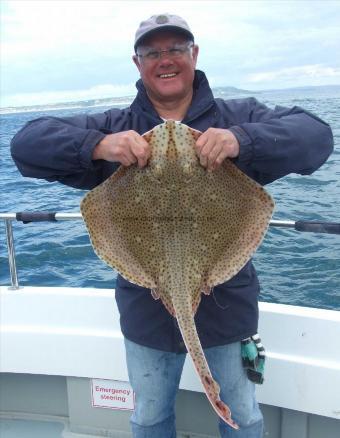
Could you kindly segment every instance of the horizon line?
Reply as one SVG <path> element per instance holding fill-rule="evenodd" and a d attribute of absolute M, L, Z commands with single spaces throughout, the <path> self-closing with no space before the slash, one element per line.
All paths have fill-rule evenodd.
<path fill-rule="evenodd" d="M 108 101 L 113 99 L 117 100 L 116 104 L 129 104 L 131 99 L 134 99 L 137 93 L 133 94 L 128 94 L 124 96 L 94 97 L 86 98 L 78 100 L 72 100 L 56 102 L 29 104 L 24 104 L 8 106 L 2 106 L 0 102 L 0 114 L 4 114 L 6 110 L 13 110 L 21 108 L 21 109 L 26 108 L 28 112 L 38 108 L 47 110 L 68 109 L 78 109 L 84 106 L 83 105 L 79 106 L 80 103 L 85 102 L 98 102 L 98 105 L 90 105 L 94 107 L 106 106 L 103 101 Z M 340 88 L 340 83 L 338 84 L 308 85 L 303 86 L 289 87 L 275 88 L 254 90 L 235 87 L 236 86 L 225 85 L 215 86 L 211 87 L 212 91 L 221 89 L 234 90 L 240 94 L 275 92 L 279 91 L 298 90 L 328 88 Z M 123 101 L 126 99 L 130 100 L 127 102 Z M 53 106 L 55 108 L 48 108 Z"/>

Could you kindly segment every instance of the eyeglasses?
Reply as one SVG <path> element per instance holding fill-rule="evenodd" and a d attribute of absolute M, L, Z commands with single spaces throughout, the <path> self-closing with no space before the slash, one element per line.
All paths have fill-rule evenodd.
<path fill-rule="evenodd" d="M 173 59 L 182 57 L 185 53 L 193 47 L 193 43 L 188 43 L 190 44 L 177 45 L 169 49 L 165 50 L 156 50 L 152 49 L 144 53 L 136 53 L 137 57 L 144 59 L 147 61 L 152 61 L 160 59 L 163 53 L 167 54 L 168 57 Z"/>

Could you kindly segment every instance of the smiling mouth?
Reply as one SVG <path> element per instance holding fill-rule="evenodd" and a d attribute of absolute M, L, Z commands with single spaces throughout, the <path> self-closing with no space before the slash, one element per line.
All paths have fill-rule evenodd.
<path fill-rule="evenodd" d="M 164 79 L 172 78 L 178 75 L 176 74 L 178 73 L 169 73 L 167 74 L 162 74 L 158 75 L 159 78 Z"/>

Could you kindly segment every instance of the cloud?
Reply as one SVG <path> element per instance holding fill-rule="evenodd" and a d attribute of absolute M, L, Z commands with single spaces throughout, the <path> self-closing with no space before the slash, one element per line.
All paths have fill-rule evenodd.
<path fill-rule="evenodd" d="M 326 82 L 329 84 L 336 84 L 340 82 L 340 68 L 327 66 L 320 64 L 313 64 L 309 65 L 289 67 L 270 71 L 254 73 L 249 75 L 244 79 L 250 83 L 259 84 L 265 84 L 279 82 L 286 85 L 300 85 L 300 83 L 311 85 L 318 85 Z"/>
<path fill-rule="evenodd" d="M 205 70 L 215 85 L 229 85 L 248 88 L 252 85 L 261 88 L 277 88 L 295 86 L 297 77 L 301 85 L 339 84 L 339 63 L 337 54 L 340 41 L 338 29 L 339 12 L 338 1 L 313 2 L 313 9 L 307 1 L 252 0 L 236 1 L 175 1 L 170 3 L 162 1 L 70 0 L 66 1 L 56 0 L 0 0 L 2 4 L 1 18 L 1 82 L 3 90 L 12 101 L 21 101 L 23 97 L 46 100 L 48 96 L 55 102 L 79 95 L 84 91 L 85 99 L 93 95 L 89 90 L 96 90 L 97 84 L 128 84 L 137 78 L 131 59 L 135 31 L 141 20 L 151 15 L 166 11 L 183 16 L 188 22 L 200 47 L 199 68 Z M 66 92 L 67 88 L 79 91 Z"/>
<path fill-rule="evenodd" d="M 21 93 L 8 96 L 2 96 L 1 107 L 13 107 L 29 105 L 41 105 L 55 103 L 76 102 L 85 100 L 105 98 L 130 96 L 136 94 L 135 83 L 124 85 L 102 84 L 87 89 L 75 90 L 67 90 L 31 93 Z"/>
<path fill-rule="evenodd" d="M 75 57 L 80 52 L 107 54 L 111 51 L 120 51 L 120 47 L 130 45 L 132 51 L 133 36 L 135 28 L 134 20 L 127 20 L 122 17 L 122 12 L 115 2 L 101 1 L 96 2 L 88 1 L 83 2 L 77 1 L 60 1 L 50 0 L 46 2 L 36 1 L 13 1 L 7 2 L 7 8 L 1 18 L 2 23 L 3 55 L 9 60 L 14 60 L 18 56 L 29 58 L 49 54 L 72 53 Z"/>

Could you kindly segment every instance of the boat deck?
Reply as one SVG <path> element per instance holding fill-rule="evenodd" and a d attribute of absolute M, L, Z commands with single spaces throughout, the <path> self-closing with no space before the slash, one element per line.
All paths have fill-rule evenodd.
<path fill-rule="evenodd" d="M 36 287 L 24 287 L 17 290 L 0 286 L 1 335 L 0 350 L 0 384 L 1 388 L 0 405 L 0 438 L 86 438 L 103 437 L 130 438 L 129 418 L 132 411 L 94 406 L 91 387 L 97 378 L 113 382 L 128 382 L 123 341 L 119 325 L 119 317 L 112 290 Z M 265 384 L 257 387 L 257 396 L 264 414 L 266 427 L 265 438 L 338 438 L 340 434 L 340 350 L 331 348 L 331 339 L 340 339 L 340 312 L 267 303 L 260 303 L 260 325 L 259 329 L 268 357 L 265 374 Z M 176 407 L 178 438 L 218 438 L 217 418 L 206 398 L 190 360 L 186 360 L 181 381 Z"/>
<path fill-rule="evenodd" d="M 123 438 L 131 437 L 130 433 L 116 431 L 112 432 L 108 432 L 104 435 L 98 435 L 77 433 L 70 431 L 68 420 L 53 421 L 45 420 L 44 421 L 23 419 L 10 419 L 1 419 L 0 424 L 0 434 L 1 438 L 104 438 L 102 437 Z M 211 437 L 201 435 L 184 433 L 179 432 L 176 438 L 202 438 L 204 437 L 209 438 Z"/>
<path fill-rule="evenodd" d="M 52 421 L 45 421 L 2 418 L 0 424 L 0 434 L 1 438 L 60 438 L 65 437 L 64 433 L 65 427 L 65 423 Z"/>
<path fill-rule="evenodd" d="M 0 434 L 1 438 L 103 438 L 104 435 L 96 435 L 82 434 L 71 432 L 67 421 L 63 422 L 15 419 L 2 419 L 0 423 Z M 119 432 L 113 432 L 110 434 L 106 434 L 105 437 L 120 438 L 127 438 L 130 434 Z M 178 433 L 177 438 L 201 438 L 204 436 L 190 435 L 186 433 Z"/>

